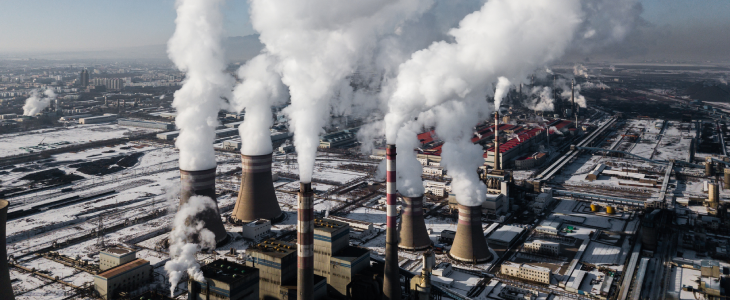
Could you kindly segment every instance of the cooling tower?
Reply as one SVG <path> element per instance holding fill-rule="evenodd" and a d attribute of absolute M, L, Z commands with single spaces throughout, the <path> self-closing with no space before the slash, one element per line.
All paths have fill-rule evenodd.
<path fill-rule="evenodd" d="M 401 292 L 398 259 L 398 244 L 397 221 L 396 198 L 396 147 L 392 144 L 387 144 L 386 149 L 387 176 L 386 189 L 387 210 L 386 217 L 386 236 L 385 259 L 383 287 L 383 300 L 401 300 Z"/>
<path fill-rule="evenodd" d="M 197 214 L 196 219 L 204 221 L 204 227 L 215 234 L 216 243 L 220 243 L 227 238 L 227 234 L 222 222 L 217 205 L 215 190 L 215 182 L 216 168 L 199 171 L 190 171 L 180 170 L 181 176 L 181 189 L 180 204 L 187 203 L 190 197 L 196 195 L 210 197 L 216 204 L 215 210 L 210 209 Z"/>
<path fill-rule="evenodd" d="M 282 215 L 275 192 L 273 185 L 271 165 L 272 163 L 272 154 L 253 156 L 241 155 L 242 163 L 242 168 L 241 183 L 238 198 L 231 216 L 234 222 L 250 222 L 259 219 L 267 219 L 273 222 Z"/>
<path fill-rule="evenodd" d="M 298 194 L 298 212 L 297 235 L 297 300 L 309 300 L 313 298 L 314 274 L 313 240 L 314 234 L 314 222 L 313 206 L 314 198 L 311 183 L 300 183 L 300 190 Z"/>
<path fill-rule="evenodd" d="M 9 202 L 5 200 L 0 200 L 0 299 L 15 300 L 10 281 L 9 271 L 7 262 L 6 241 L 6 229 L 7 213 Z"/>
<path fill-rule="evenodd" d="M 399 232 L 400 240 L 398 246 L 399 248 L 407 250 L 422 250 L 431 246 L 431 242 L 425 223 L 423 212 L 423 195 L 413 197 L 402 197 L 404 204 L 400 223 Z"/>
<path fill-rule="evenodd" d="M 492 259 L 492 255 L 489 249 L 482 229 L 481 214 L 481 206 L 466 206 L 459 204 L 459 215 L 456 233 L 451 249 L 448 254 L 451 258 L 462 262 L 475 264 L 487 262 Z"/>

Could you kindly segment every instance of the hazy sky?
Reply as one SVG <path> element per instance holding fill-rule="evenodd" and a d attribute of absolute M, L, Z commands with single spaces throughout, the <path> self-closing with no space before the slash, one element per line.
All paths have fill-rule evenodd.
<path fill-rule="evenodd" d="M 115 49 L 129 47 L 164 44 L 174 31 L 174 0 L 0 0 L 0 53 L 17 52 L 46 52 Z M 644 10 L 643 17 L 648 23 L 643 32 L 634 36 L 632 49 L 641 49 L 645 54 L 660 50 L 667 52 L 676 46 L 680 52 L 708 49 L 715 55 L 723 51 L 730 53 L 729 49 L 719 50 L 730 43 L 730 0 L 641 0 Z M 246 0 L 229 0 L 226 9 L 226 26 L 229 36 L 242 36 L 254 33 L 248 17 L 248 4 Z"/>

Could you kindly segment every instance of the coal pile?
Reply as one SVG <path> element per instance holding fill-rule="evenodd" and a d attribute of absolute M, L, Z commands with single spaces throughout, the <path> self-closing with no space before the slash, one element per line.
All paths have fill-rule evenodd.
<path fill-rule="evenodd" d="M 70 165 L 68 167 L 77 168 L 78 172 L 89 175 L 105 175 L 114 173 L 134 166 L 145 153 L 135 153 L 128 155 L 113 157 L 86 162 Z"/>
<path fill-rule="evenodd" d="M 66 174 L 65 171 L 56 168 L 33 173 L 24 176 L 19 179 L 22 180 L 27 180 L 45 184 L 50 185 L 62 184 L 69 183 L 76 180 L 83 179 L 84 177 L 74 174 Z"/>

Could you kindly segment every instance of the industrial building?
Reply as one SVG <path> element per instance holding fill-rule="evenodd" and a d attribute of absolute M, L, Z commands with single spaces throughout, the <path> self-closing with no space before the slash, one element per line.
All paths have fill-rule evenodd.
<path fill-rule="evenodd" d="M 545 220 L 540 223 L 540 225 L 535 228 L 535 231 L 539 233 L 558 235 L 559 230 L 562 223 L 560 221 L 552 220 Z"/>
<path fill-rule="evenodd" d="M 105 114 L 102 116 L 98 116 L 79 118 L 79 124 L 90 124 L 103 123 L 115 121 L 117 119 L 117 115 L 115 114 Z"/>
<path fill-rule="evenodd" d="M 512 246 L 516 241 L 519 236 L 523 233 L 525 229 L 521 227 L 509 225 L 504 225 L 492 233 L 487 240 L 488 244 L 492 245 L 496 245 L 506 249 Z"/>
<path fill-rule="evenodd" d="M 116 299 L 122 293 L 133 291 L 143 287 L 153 279 L 153 270 L 148 260 L 140 259 L 136 258 L 132 261 L 110 268 L 98 274 L 94 275 L 94 288 L 102 298 L 107 300 Z"/>
<path fill-rule="evenodd" d="M 347 129 L 340 131 L 336 132 L 327 134 L 320 137 L 320 141 L 319 148 L 337 148 L 349 146 L 353 145 L 357 140 L 357 133 L 359 130 L 359 126 L 354 128 Z"/>
<path fill-rule="evenodd" d="M 370 252 L 366 249 L 349 245 L 349 225 L 346 223 L 324 218 L 315 218 L 314 223 L 314 274 L 325 277 L 337 296 L 345 296 L 347 292 L 347 285 L 351 282 L 355 275 L 359 274 L 370 268 Z"/>
<path fill-rule="evenodd" d="M 99 267 L 101 271 L 103 271 L 125 264 L 130 262 L 136 259 L 136 251 L 131 249 L 119 246 L 114 246 L 101 250 L 99 256 Z"/>
<path fill-rule="evenodd" d="M 158 133 L 156 136 L 157 138 L 163 140 L 174 140 L 179 136 L 180 132 L 181 131 L 170 131 L 172 132 L 168 132 Z"/>
<path fill-rule="evenodd" d="M 268 239 L 247 250 L 248 257 L 247 258 L 251 266 L 259 270 L 259 299 L 276 299 L 283 300 L 296 299 L 297 285 L 297 245 L 292 243 L 285 242 L 273 239 Z M 315 274 L 314 279 L 313 299 L 321 299 L 327 295 L 327 278 Z"/>
<path fill-rule="evenodd" d="M 13 293 L 9 271 L 8 267 L 6 247 L 6 231 L 7 213 L 9 205 L 8 201 L 0 199 L 0 245 L 4 245 L 0 249 L 0 299 L 6 299 L 11 300 L 15 299 Z"/>
<path fill-rule="evenodd" d="M 487 194 L 486 199 L 482 205 L 482 209 L 483 213 L 491 215 L 501 215 L 508 211 L 508 206 L 509 204 L 506 195 L 502 194 Z"/>
<path fill-rule="evenodd" d="M 499 145 L 499 163 L 502 168 L 512 167 L 516 158 L 525 152 L 537 150 L 536 147 L 546 139 L 547 135 L 547 131 L 539 127 L 517 133 L 517 137 L 510 139 L 505 143 Z M 489 147 L 484 154 L 485 164 L 494 168 L 495 154 L 495 147 Z"/>
<path fill-rule="evenodd" d="M 561 244 L 555 242 L 540 240 L 534 240 L 529 242 L 524 243 L 524 248 L 526 252 L 535 253 L 545 254 L 550 255 L 554 255 L 556 256 L 561 254 Z"/>
<path fill-rule="evenodd" d="M 244 238 L 258 242 L 258 241 L 267 237 L 271 232 L 271 221 L 264 219 L 260 219 L 246 223 L 244 223 L 240 226 L 242 227 L 241 236 Z"/>
<path fill-rule="evenodd" d="M 551 272 L 549 268 L 541 267 L 525 264 L 519 264 L 507 261 L 501 264 L 500 273 L 504 275 L 515 277 L 527 280 L 545 284 L 550 284 L 550 276 Z"/>
<path fill-rule="evenodd" d="M 145 120 L 125 119 L 119 119 L 118 124 L 122 126 L 127 126 L 145 128 L 155 129 L 168 130 L 175 130 L 175 125 L 171 123 L 159 122 L 149 121 Z"/>
<path fill-rule="evenodd" d="M 188 282 L 188 300 L 259 300 L 259 289 L 260 279 L 259 274 L 260 270 L 256 268 L 242 265 L 222 259 L 218 259 L 200 268 L 205 280 L 199 281 L 191 277 Z"/>

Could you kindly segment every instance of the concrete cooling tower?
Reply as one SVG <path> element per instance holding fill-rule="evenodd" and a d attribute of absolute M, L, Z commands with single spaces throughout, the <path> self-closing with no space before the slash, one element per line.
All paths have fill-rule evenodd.
<path fill-rule="evenodd" d="M 228 237 L 222 221 L 217 205 L 215 189 L 215 182 L 216 168 L 199 171 L 190 171 L 180 170 L 181 176 L 181 188 L 180 205 L 188 202 L 190 197 L 196 195 L 210 197 L 216 204 L 215 210 L 209 209 L 198 214 L 195 218 L 204 222 L 204 227 L 214 233 L 216 242 L 220 244 Z"/>
<path fill-rule="evenodd" d="M 423 195 L 413 197 L 402 197 L 404 204 L 399 229 L 400 240 L 398 245 L 400 249 L 409 250 L 422 250 L 430 247 L 432 243 L 429 236 L 425 223 L 423 212 Z"/>
<path fill-rule="evenodd" d="M 489 250 L 487 242 L 482 229 L 481 214 L 481 206 L 470 206 L 458 205 L 459 214 L 456 234 L 451 249 L 448 254 L 451 258 L 462 262 L 476 264 L 488 262 L 492 259 L 492 255 Z"/>
<path fill-rule="evenodd" d="M 250 222 L 259 219 L 267 219 L 273 221 L 279 218 L 282 214 L 275 192 L 273 185 L 271 163 L 272 165 L 272 153 L 267 155 L 253 156 L 241 155 L 242 161 L 242 171 L 240 188 L 238 198 L 233 211 L 231 217 L 235 223 L 244 222 Z"/>
<path fill-rule="evenodd" d="M 7 265 L 6 234 L 6 230 L 7 214 L 9 202 L 5 200 L 0 200 L 0 299 L 7 300 L 15 300 L 10 280 L 8 264 Z"/>

